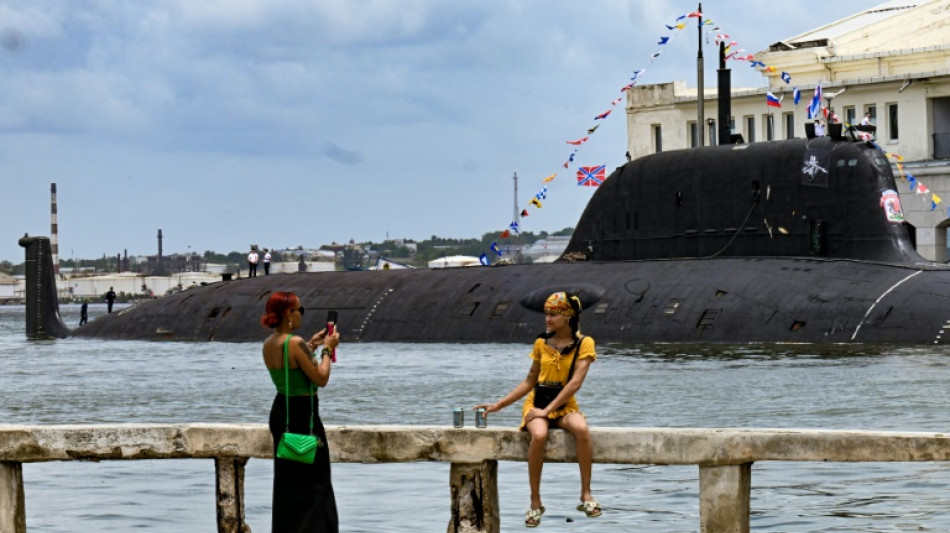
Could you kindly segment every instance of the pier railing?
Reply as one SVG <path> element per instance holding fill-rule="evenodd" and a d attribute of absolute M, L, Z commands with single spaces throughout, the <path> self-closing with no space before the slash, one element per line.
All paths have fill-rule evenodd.
<path fill-rule="evenodd" d="M 885 462 L 950 461 L 950 434 L 780 429 L 591 428 L 595 463 L 624 464 L 699 465 L 700 532 L 749 532 L 751 465 L 757 461 Z M 37 426 L 0 425 L 0 533 L 25 533 L 25 497 L 22 464 L 30 462 L 88 460 L 177 459 L 181 458 L 214 459 L 218 532 L 250 532 L 244 520 L 244 468 L 249 458 L 272 458 L 272 441 L 267 427 L 259 424 L 217 424 L 151 425 L 131 424 L 127 425 Z M 332 462 L 383 463 L 427 461 L 450 462 L 450 532 L 499 532 L 497 461 L 527 461 L 528 434 L 512 428 L 454 428 L 419 426 L 344 426 L 327 428 Z M 549 462 L 574 462 L 574 440 L 563 431 L 553 430 L 549 439 L 546 455 Z"/>

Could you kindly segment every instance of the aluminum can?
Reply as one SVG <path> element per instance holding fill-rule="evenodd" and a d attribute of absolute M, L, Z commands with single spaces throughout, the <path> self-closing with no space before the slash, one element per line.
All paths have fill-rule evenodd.
<path fill-rule="evenodd" d="M 484 428 L 487 426 L 486 413 L 486 408 L 477 408 L 475 415 L 475 424 L 477 428 Z"/>
<path fill-rule="evenodd" d="M 458 428 L 464 427 L 464 408 L 458 407 L 453 410 L 453 427 Z"/>

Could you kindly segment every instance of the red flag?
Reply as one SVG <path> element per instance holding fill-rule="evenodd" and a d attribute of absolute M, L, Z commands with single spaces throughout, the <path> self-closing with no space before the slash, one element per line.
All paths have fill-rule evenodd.
<path fill-rule="evenodd" d="M 580 145 L 587 141 L 589 137 L 584 137 L 578 140 L 572 141 L 567 141 L 567 144 L 576 145 Z"/>
<path fill-rule="evenodd" d="M 596 167 L 579 167 L 577 173 L 578 186 L 583 186 L 596 187 L 602 184 L 606 177 L 605 169 L 605 165 L 601 165 Z"/>

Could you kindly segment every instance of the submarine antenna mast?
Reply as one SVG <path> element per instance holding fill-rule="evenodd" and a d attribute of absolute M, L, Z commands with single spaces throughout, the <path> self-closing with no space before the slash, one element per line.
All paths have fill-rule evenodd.
<path fill-rule="evenodd" d="M 725 42 L 721 41 L 719 45 L 718 93 L 718 144 L 733 144 L 730 124 L 731 110 L 731 73 L 730 69 L 726 68 L 725 51 Z"/>
<path fill-rule="evenodd" d="M 696 126 L 698 137 L 698 146 L 705 146 L 704 133 L 705 120 L 704 115 L 704 61 L 703 56 L 702 33 L 703 19 L 701 1 L 698 5 L 697 33 L 698 37 L 697 72 L 697 107 L 698 113 Z"/>
<path fill-rule="evenodd" d="M 518 188 L 517 183 L 518 179 L 516 171 L 513 174 L 513 178 L 514 194 L 513 199 L 514 203 L 513 216 L 512 222 L 517 223 L 519 219 L 520 212 L 518 202 Z M 516 244 L 520 244 L 520 231 L 515 233 L 513 240 Z"/>
<path fill-rule="evenodd" d="M 512 221 L 515 222 L 518 220 L 519 213 L 518 204 L 518 188 L 517 183 L 518 177 L 515 171 L 513 176 L 514 198 L 514 206 L 513 217 Z"/>

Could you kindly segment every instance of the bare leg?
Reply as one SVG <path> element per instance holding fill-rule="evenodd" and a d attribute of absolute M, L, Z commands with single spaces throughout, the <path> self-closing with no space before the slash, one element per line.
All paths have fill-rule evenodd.
<path fill-rule="evenodd" d="M 572 434 L 575 440 L 577 458 L 580 472 L 581 490 L 580 498 L 582 502 L 593 500 L 591 489 L 592 451 L 592 443 L 586 419 L 582 414 L 575 412 L 567 415 L 559 419 L 559 426 Z"/>
<path fill-rule="evenodd" d="M 536 418 L 527 423 L 526 428 L 531 437 L 528 453 L 528 466 L 531 506 L 532 509 L 537 509 L 541 507 L 540 484 L 549 425 L 547 419 Z"/>

